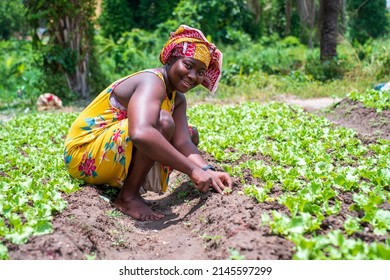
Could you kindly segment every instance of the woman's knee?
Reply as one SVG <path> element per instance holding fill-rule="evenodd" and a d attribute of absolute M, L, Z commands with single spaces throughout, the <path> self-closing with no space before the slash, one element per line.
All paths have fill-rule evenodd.
<path fill-rule="evenodd" d="M 169 140 L 173 137 L 175 129 L 175 124 L 173 119 L 171 115 L 167 112 L 163 110 L 160 111 L 159 130 L 164 137 L 168 140 Z"/>
<path fill-rule="evenodd" d="M 191 139 L 194 145 L 197 146 L 199 145 L 199 133 L 196 127 L 191 125 L 189 125 L 188 128 L 189 128 L 189 132 L 191 137 Z"/>

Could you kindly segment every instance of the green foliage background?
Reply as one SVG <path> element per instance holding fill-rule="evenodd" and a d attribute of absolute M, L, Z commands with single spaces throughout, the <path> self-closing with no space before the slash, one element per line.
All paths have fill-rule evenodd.
<path fill-rule="evenodd" d="M 146 68 L 159 66 L 158 55 L 170 33 L 183 23 L 201 29 L 210 40 L 218 45 L 224 54 L 223 75 L 218 96 L 222 98 L 241 95 L 264 99 L 279 93 L 288 93 L 304 96 L 344 95 L 353 90 L 362 90 L 389 79 L 389 60 L 388 21 L 389 13 L 385 8 L 385 0 L 359 2 L 351 0 L 346 2 L 346 17 L 343 37 L 339 38 L 338 57 L 328 63 L 321 63 L 319 59 L 318 38 L 314 37 L 314 49 L 307 48 L 307 28 L 299 19 L 297 3 L 293 1 L 289 34 L 285 34 L 286 19 L 284 2 L 276 0 L 267 1 L 225 0 L 202 1 L 186 0 L 155 1 L 151 0 L 103 0 L 101 13 L 94 22 L 94 31 L 90 42 L 91 50 L 89 62 L 89 86 L 92 98 L 98 94 L 106 85 L 118 78 Z M 71 72 L 77 61 L 76 54 L 66 48 L 56 47 L 50 43 L 52 39 L 46 35 L 45 28 L 49 28 L 47 16 L 54 7 L 33 15 L 22 5 L 33 1 L 10 0 L 0 3 L 0 19 L 4 20 L 4 24 L 0 25 L 0 46 L 4 51 L 0 55 L 5 63 L 0 66 L 0 76 L 4 82 L 0 86 L 1 108 L 11 108 L 19 104 L 31 107 L 32 102 L 40 93 L 51 92 L 60 96 L 66 104 L 80 102 L 78 96 L 69 89 L 63 71 Z M 29 37 L 25 42 L 9 35 L 26 34 L 26 18 L 30 18 L 30 23 L 34 22 L 33 27 L 41 26 L 41 39 L 32 42 L 38 43 L 39 48 L 31 47 Z M 203 89 L 197 89 L 188 96 L 204 98 L 207 94 Z M 29 28 L 33 39 L 38 36 L 37 30 Z M 46 0 L 33 0 L 42 6 Z M 22 98 L 17 95 L 17 90 L 23 91 Z M 70 11 L 71 7 L 66 6 L 63 12 Z M 28 17 L 20 17 L 27 13 Z"/>

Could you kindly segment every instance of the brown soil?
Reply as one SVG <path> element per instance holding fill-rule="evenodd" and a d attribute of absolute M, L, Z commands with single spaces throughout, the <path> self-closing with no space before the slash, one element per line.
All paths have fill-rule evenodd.
<path fill-rule="evenodd" d="M 271 233 L 269 228 L 261 224 L 260 216 L 273 210 L 288 211 L 276 203 L 257 203 L 252 199 L 242 194 L 243 187 L 239 179 L 234 179 L 234 187 L 232 193 L 222 196 L 214 192 L 200 193 L 193 188 L 185 175 L 173 172 L 169 191 L 163 195 L 146 193 L 145 198 L 153 203 L 152 208 L 167 215 L 163 220 L 156 222 L 143 222 L 137 221 L 116 211 L 112 203 L 117 191 L 108 187 L 86 185 L 76 192 L 66 197 L 69 206 L 61 213 L 56 215 L 53 222 L 53 233 L 48 235 L 32 237 L 27 244 L 21 245 L 4 244 L 8 247 L 10 259 L 86 259 L 90 258 L 115 260 L 122 259 L 178 259 L 191 260 L 214 259 L 227 259 L 232 256 L 232 249 L 249 260 L 262 259 L 272 260 L 283 259 L 291 259 L 294 252 L 294 245 L 285 238 Z M 348 100 L 341 100 L 333 109 L 325 111 L 310 110 L 314 113 L 324 115 L 341 125 L 351 127 L 374 138 L 381 136 L 388 139 L 390 134 L 389 123 L 384 121 L 389 119 L 389 112 L 376 113 Z M 352 202 L 350 194 L 339 194 L 343 203 L 341 211 L 337 217 L 329 216 L 324 221 L 318 233 L 326 233 L 329 229 L 342 228 L 342 222 L 348 215 L 355 216 L 360 214 L 349 209 Z M 369 241 L 377 240 L 377 236 L 372 234 L 372 229 L 366 228 L 364 233 L 354 237 Z M 248 183 L 256 183 L 256 179 L 252 178 L 248 172 L 245 176 Z M 276 197 L 281 190 L 276 187 L 272 191 Z M 210 163 L 216 162 L 208 155 L 204 155 Z"/>
<path fill-rule="evenodd" d="M 248 259 L 291 259 L 293 244 L 284 238 L 272 235 L 268 228 L 260 226 L 260 216 L 265 208 L 239 192 L 242 188 L 237 179 L 234 183 L 234 191 L 229 195 L 222 196 L 214 192 L 203 194 L 193 188 L 185 175 L 173 173 L 173 184 L 179 186 L 163 195 L 152 194 L 146 193 L 145 198 L 153 203 L 153 209 L 166 215 L 163 220 L 155 222 L 143 222 L 137 221 L 116 211 L 112 203 L 115 193 L 111 188 L 86 185 L 79 191 L 66 197 L 69 206 L 60 214 L 55 217 L 53 224 L 54 232 L 48 235 L 34 237 L 26 244 L 20 246 L 8 244 L 10 259 L 85 259 L 94 255 L 98 259 L 182 259 L 186 260 L 207 259 L 228 259 L 231 254 L 230 249 L 235 249 Z"/>
<path fill-rule="evenodd" d="M 362 103 L 350 100 L 351 99 L 344 99 L 339 102 L 335 103 L 332 107 L 330 112 L 326 113 L 325 116 L 338 125 L 347 127 L 351 128 L 355 130 L 361 134 L 390 140 L 390 111 L 388 110 L 377 113 L 375 109 L 371 108 L 366 108 Z"/>

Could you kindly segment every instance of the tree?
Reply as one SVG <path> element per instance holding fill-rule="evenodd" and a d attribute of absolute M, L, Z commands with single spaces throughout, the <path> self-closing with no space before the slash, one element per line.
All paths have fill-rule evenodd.
<path fill-rule="evenodd" d="M 285 36 L 288 36 L 290 34 L 291 24 L 292 6 L 292 0 L 285 0 L 285 13 L 286 21 L 285 32 Z"/>
<path fill-rule="evenodd" d="M 156 28 L 158 24 L 162 23 L 171 18 L 173 18 L 173 12 L 176 6 L 179 4 L 180 0 L 167 0 L 163 1 L 155 0 L 140 0 L 138 8 L 135 12 L 135 27 L 138 28 L 147 30 L 152 31 Z"/>
<path fill-rule="evenodd" d="M 172 13 L 179 2 L 179 0 L 168 0 L 164 1 L 150 0 L 103 0 L 102 7 L 102 14 L 98 20 L 104 37 L 112 37 L 116 41 L 121 37 L 122 33 L 131 31 L 132 29 L 137 28 L 145 30 L 152 31 L 157 27 L 157 25 L 166 21 L 172 17 Z"/>
<path fill-rule="evenodd" d="M 134 14 L 135 9 L 133 1 L 123 0 L 103 0 L 102 5 L 102 13 L 98 20 L 103 36 L 109 38 L 113 38 L 115 42 L 120 38 L 122 33 L 126 31 L 130 31 L 135 25 Z"/>
<path fill-rule="evenodd" d="M 201 29 L 205 35 L 209 35 L 212 36 L 213 41 L 229 43 L 234 42 L 240 37 L 244 31 L 244 27 L 251 20 L 253 16 L 249 10 L 249 7 L 246 0 L 226 0 L 222 1 L 216 0 L 205 1 L 189 0 L 181 0 L 173 12 L 176 20 L 179 24 L 182 23 Z"/>
<path fill-rule="evenodd" d="M 321 6 L 320 10 L 321 18 L 321 29 L 320 52 L 320 57 L 321 61 L 325 61 L 330 60 L 337 57 L 337 38 L 338 34 L 337 27 L 338 16 L 339 14 L 340 0 L 321 0 Z"/>
<path fill-rule="evenodd" d="M 350 36 L 352 41 L 356 40 L 363 45 L 369 38 L 376 38 L 382 36 L 388 32 L 387 28 L 389 23 L 387 16 L 386 0 L 347 0 L 347 7 L 349 11 L 349 30 Z"/>
<path fill-rule="evenodd" d="M 313 48 L 313 36 L 316 18 L 316 1 L 314 0 L 297 0 L 297 9 L 301 22 L 303 32 L 304 31 L 308 32 L 308 44 L 309 48 Z"/>
<path fill-rule="evenodd" d="M 0 39 L 4 39 L 6 40 L 10 38 L 14 33 L 18 33 L 24 36 L 27 31 L 27 23 L 25 19 L 26 10 L 23 4 L 22 0 L 8 0 L 6 1 L 0 1 Z"/>
<path fill-rule="evenodd" d="M 37 46 L 41 49 L 44 54 L 44 70 L 53 74 L 60 73 L 65 75 L 68 87 L 82 98 L 89 98 L 89 92 L 88 80 L 89 72 L 89 63 L 92 53 L 92 49 L 93 33 L 94 29 L 93 24 L 93 18 L 95 11 L 95 0 L 60 0 L 56 1 L 44 0 L 24 0 L 29 12 L 31 24 L 35 28 L 42 27 L 46 28 L 48 42 L 46 45 L 41 41 L 42 37 L 40 37 L 34 31 L 34 39 Z"/>

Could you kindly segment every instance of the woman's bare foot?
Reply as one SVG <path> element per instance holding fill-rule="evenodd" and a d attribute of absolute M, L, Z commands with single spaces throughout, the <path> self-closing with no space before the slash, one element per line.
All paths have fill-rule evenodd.
<path fill-rule="evenodd" d="M 148 206 L 152 206 L 157 204 L 157 202 L 153 201 L 146 200 L 140 193 L 139 196 L 142 202 L 143 202 Z"/>
<path fill-rule="evenodd" d="M 134 196 L 128 196 L 124 199 L 120 196 L 118 196 L 114 203 L 115 207 L 122 212 L 130 216 L 135 219 L 143 221 L 155 221 L 159 220 L 164 217 L 164 215 L 153 212 L 145 203 L 143 199 L 139 194 Z"/>

